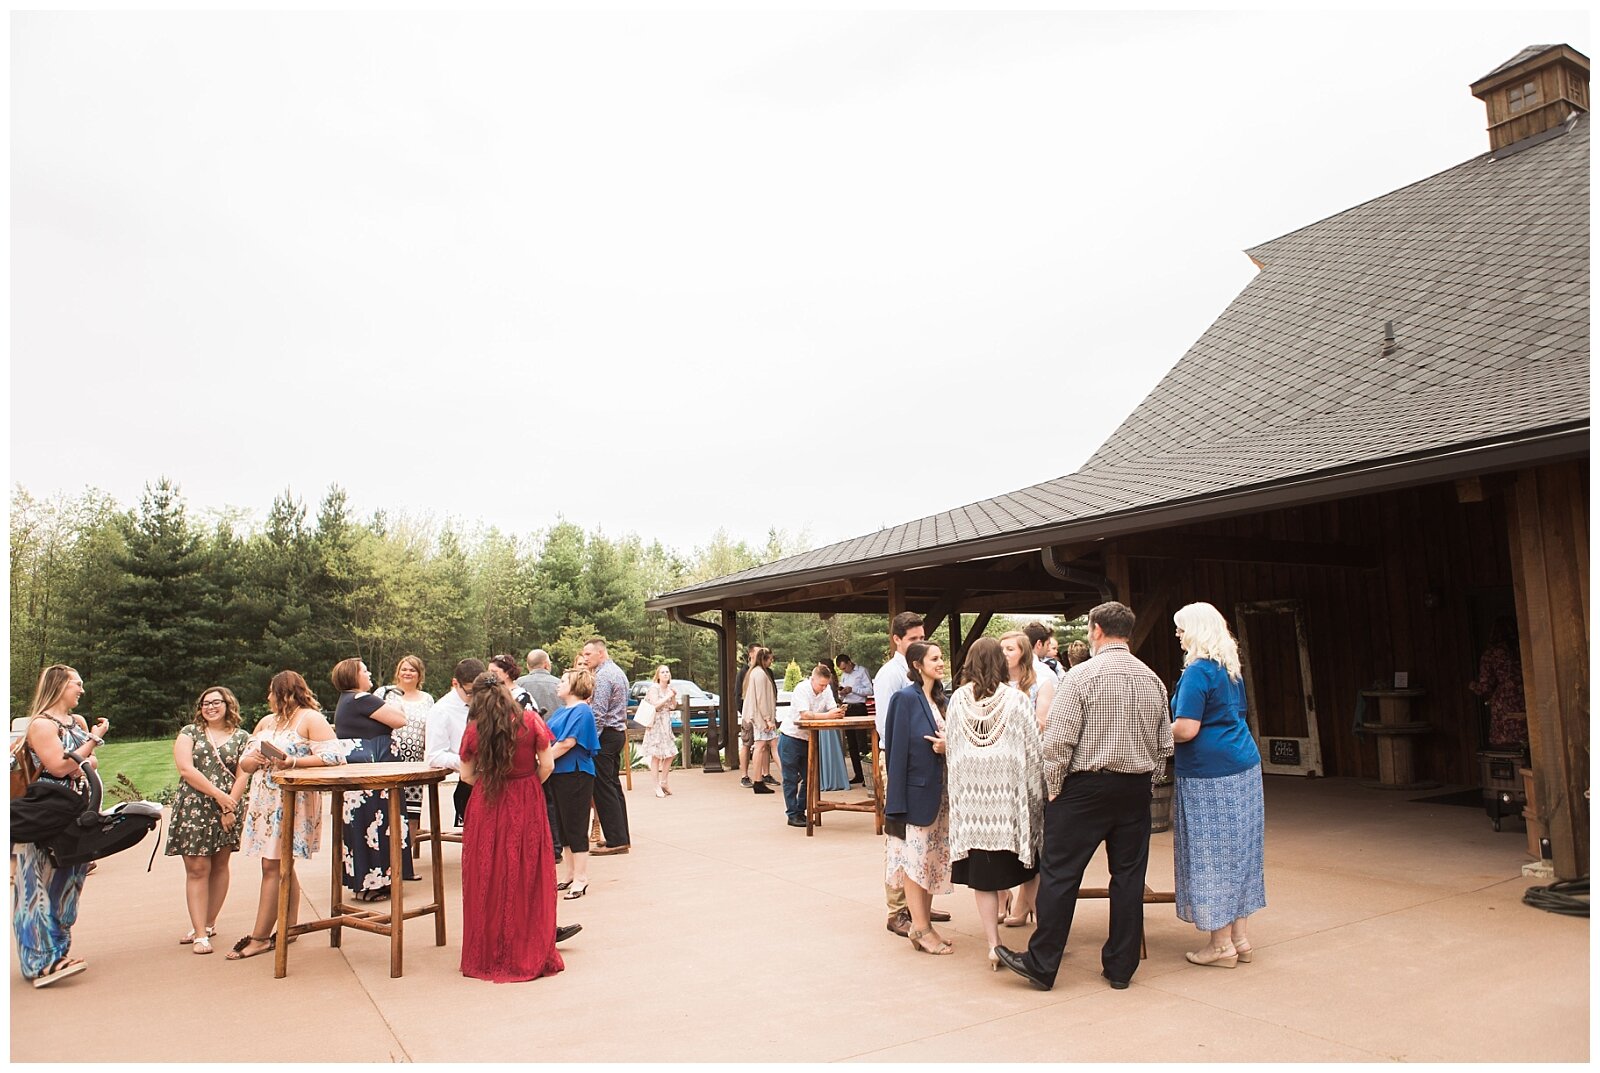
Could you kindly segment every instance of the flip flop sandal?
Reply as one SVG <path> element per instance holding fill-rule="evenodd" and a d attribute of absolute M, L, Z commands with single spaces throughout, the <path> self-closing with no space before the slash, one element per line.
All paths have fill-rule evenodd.
<path fill-rule="evenodd" d="M 572 880 L 567 880 L 556 884 L 556 890 L 561 891 L 565 891 L 571 887 L 573 882 Z"/>
<path fill-rule="evenodd" d="M 275 937 L 258 938 L 248 934 L 235 943 L 231 950 L 226 956 L 226 960 L 241 960 L 267 953 L 275 949 Z M 245 948 L 252 942 L 265 944 L 265 948 L 251 953 L 245 953 Z"/>
<path fill-rule="evenodd" d="M 214 951 L 209 937 L 202 936 L 195 939 L 192 944 L 193 948 L 193 953 L 197 955 L 204 955 L 213 953 Z"/>
<path fill-rule="evenodd" d="M 63 957 L 38 976 L 33 979 L 32 983 L 35 988 L 43 988 L 69 976 L 82 972 L 87 968 L 87 964 L 82 960 Z"/>
<path fill-rule="evenodd" d="M 586 893 L 588 883 L 580 885 L 573 885 L 564 895 L 564 900 L 574 900 L 583 897 Z"/>
<path fill-rule="evenodd" d="M 181 937 L 178 941 L 180 945 L 188 945 L 193 944 L 196 940 L 196 934 L 192 928 L 185 936 Z M 205 929 L 206 938 L 210 938 L 215 936 L 216 930 L 213 926 Z"/>

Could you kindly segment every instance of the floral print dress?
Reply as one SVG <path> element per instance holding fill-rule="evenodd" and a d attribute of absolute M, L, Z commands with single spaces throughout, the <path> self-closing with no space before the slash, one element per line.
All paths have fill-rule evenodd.
<path fill-rule="evenodd" d="M 280 841 L 283 807 L 283 790 L 266 768 L 254 772 L 241 839 L 245 855 L 274 860 L 281 859 Z M 300 791 L 297 796 L 294 828 L 292 834 L 292 853 L 296 858 L 309 859 L 320 847 L 322 796 L 320 792 Z M 273 730 L 258 737 L 271 742 L 291 757 L 306 757 L 314 754 L 322 758 L 340 756 L 340 743 L 336 740 L 318 742 L 315 747 L 291 727 Z"/>
<path fill-rule="evenodd" d="M 238 850 L 242 826 L 236 822 L 230 831 L 223 828 L 220 808 L 215 799 L 181 781 L 172 805 L 166 854 L 207 857 L 222 850 Z M 214 747 L 201 727 L 190 724 L 179 733 L 192 741 L 194 767 L 219 790 L 230 793 L 241 754 L 251 738 L 243 728 L 236 729 L 220 747 Z"/>

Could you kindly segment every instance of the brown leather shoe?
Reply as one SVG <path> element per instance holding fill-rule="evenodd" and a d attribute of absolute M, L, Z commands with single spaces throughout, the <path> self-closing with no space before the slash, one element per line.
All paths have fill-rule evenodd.
<path fill-rule="evenodd" d="M 911 929 L 911 917 L 908 909 L 903 909 L 888 918 L 886 925 L 887 930 L 900 937 L 907 937 Z"/>
<path fill-rule="evenodd" d="M 949 922 L 952 916 L 947 912 L 934 909 L 930 909 L 929 919 L 933 922 Z"/>
<path fill-rule="evenodd" d="M 629 852 L 630 846 L 626 844 L 618 846 L 606 846 L 591 849 L 590 854 L 594 856 L 625 854 Z"/>

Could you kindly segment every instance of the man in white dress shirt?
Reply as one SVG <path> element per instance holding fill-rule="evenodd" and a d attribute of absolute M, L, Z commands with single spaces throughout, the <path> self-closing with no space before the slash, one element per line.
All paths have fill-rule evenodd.
<path fill-rule="evenodd" d="M 850 717 L 863 717 L 867 715 L 867 700 L 874 695 L 874 686 L 865 669 L 855 664 L 848 654 L 840 654 L 835 661 L 839 673 L 840 701 L 844 706 L 846 715 Z M 852 730 L 845 733 L 845 743 L 855 773 L 851 783 L 864 785 L 865 779 L 861 755 L 869 746 L 864 730 Z"/>
<path fill-rule="evenodd" d="M 1027 624 L 1024 628 L 1024 632 L 1028 637 L 1033 649 L 1033 661 L 1036 681 L 1052 681 L 1060 678 L 1060 670 L 1056 667 L 1045 661 L 1054 642 L 1053 629 L 1036 620 Z"/>
<path fill-rule="evenodd" d="M 458 662 L 454 670 L 450 690 L 428 709 L 424 735 L 424 759 L 431 767 L 459 771 L 461 764 L 459 751 L 466 724 L 473 683 L 485 670 L 485 664 L 479 659 L 469 657 Z M 464 826 L 472 785 L 459 780 L 453 796 L 457 827 Z"/>

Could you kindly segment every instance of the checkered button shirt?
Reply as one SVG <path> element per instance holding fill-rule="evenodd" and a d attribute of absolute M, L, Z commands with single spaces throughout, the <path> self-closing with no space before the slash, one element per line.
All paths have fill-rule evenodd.
<path fill-rule="evenodd" d="M 1166 686 L 1152 670 L 1132 654 L 1125 643 L 1104 644 L 1095 657 L 1072 669 L 1063 679 L 1048 714 L 1043 737 L 1043 751 L 1046 785 L 1051 796 L 1058 792 L 1065 776 L 1073 772 L 1101 770 L 1129 774 L 1148 774 L 1174 752 Z"/>

